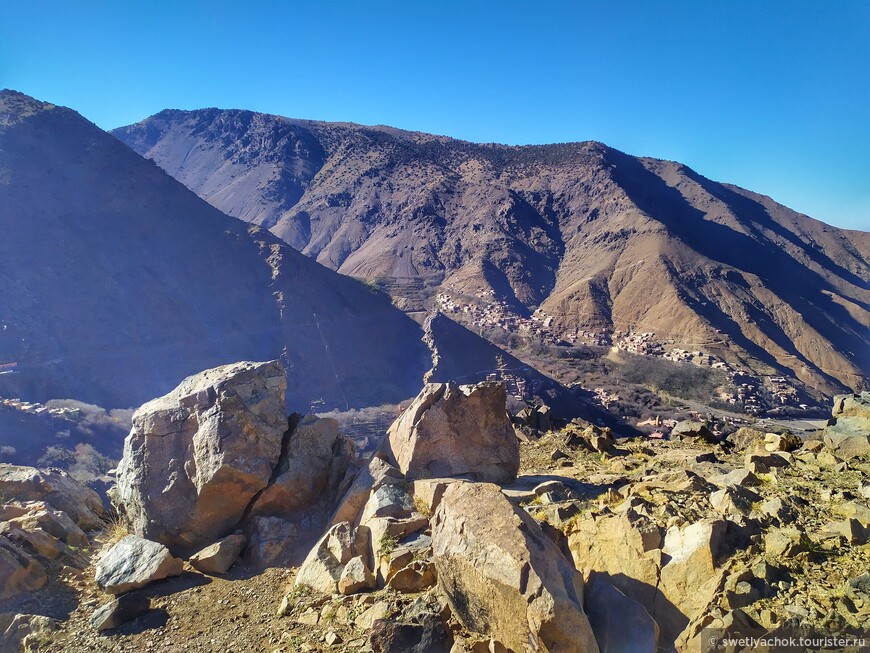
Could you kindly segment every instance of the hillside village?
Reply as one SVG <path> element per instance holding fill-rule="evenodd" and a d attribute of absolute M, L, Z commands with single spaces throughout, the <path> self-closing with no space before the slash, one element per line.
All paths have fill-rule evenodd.
<path fill-rule="evenodd" d="M 494 299 L 493 291 L 477 292 L 474 298 L 461 299 L 459 295 L 442 290 L 436 296 L 436 305 L 439 310 L 477 329 L 497 328 L 508 332 L 535 339 L 546 345 L 557 347 L 581 344 L 599 347 L 609 347 L 614 351 L 652 357 L 679 363 L 685 363 L 720 371 L 727 376 L 727 386 L 722 389 L 718 398 L 722 403 L 738 408 L 749 415 L 758 416 L 785 407 L 804 411 L 817 409 L 806 394 L 798 390 L 790 380 L 780 375 L 757 375 L 744 368 L 735 367 L 717 355 L 699 350 L 690 350 L 675 346 L 674 340 L 660 341 L 653 332 L 639 332 L 601 329 L 557 331 L 554 326 L 555 317 L 538 308 L 528 317 L 519 316 L 506 302 Z M 605 409 L 620 398 L 618 394 L 596 387 L 594 391 Z"/>

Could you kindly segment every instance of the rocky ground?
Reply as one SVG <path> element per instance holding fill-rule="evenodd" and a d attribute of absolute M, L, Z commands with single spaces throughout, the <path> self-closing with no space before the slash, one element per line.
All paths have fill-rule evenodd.
<path fill-rule="evenodd" d="M 4 579 L 0 616 L 0 651 L 371 651 L 378 653 L 493 651 L 698 651 L 705 627 L 758 635 L 784 628 L 805 628 L 827 633 L 859 633 L 870 624 L 870 396 L 838 398 L 834 423 L 816 440 L 743 428 L 721 441 L 701 423 L 679 423 L 672 440 L 616 439 L 608 430 L 577 422 L 551 432 L 515 431 L 504 414 L 504 389 L 492 384 L 463 388 L 429 385 L 395 424 L 372 462 L 349 473 L 333 505 L 310 499 L 329 514 L 311 526 L 326 533 L 314 544 L 289 553 L 284 541 L 301 535 L 311 518 L 242 516 L 247 530 L 223 537 L 196 554 L 181 554 L 178 545 L 206 532 L 190 519 L 169 535 L 151 535 L 168 545 L 126 533 L 151 522 L 161 504 L 127 505 L 128 523 L 110 519 L 86 490 L 61 473 L 0 466 L 4 522 L 0 526 L 0 572 Z M 168 395 L 136 415 L 133 435 L 165 430 L 160 417 L 191 409 L 191 397 L 207 397 L 229 416 L 239 401 L 270 416 L 269 397 L 283 394 L 269 367 L 235 369 L 211 388 L 187 383 L 188 394 Z M 266 487 L 254 493 L 249 505 L 266 506 L 270 496 L 311 473 L 322 443 L 344 467 L 347 454 L 329 421 L 304 419 L 288 430 Z M 146 471 L 125 459 L 125 496 L 150 493 Z M 191 499 L 191 513 L 202 514 L 207 491 Z M 200 415 L 201 424 L 221 423 L 212 409 Z M 204 469 L 204 459 L 192 459 L 178 469 Z M 238 437 L 260 427 L 249 422 Z"/>

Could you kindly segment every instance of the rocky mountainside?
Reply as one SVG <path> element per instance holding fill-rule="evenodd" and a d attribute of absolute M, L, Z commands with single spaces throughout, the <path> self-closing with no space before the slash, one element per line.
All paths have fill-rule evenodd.
<path fill-rule="evenodd" d="M 398 299 L 413 304 L 421 293 L 430 299 L 438 288 L 458 302 L 504 302 L 510 312 L 527 317 L 535 309 L 558 339 L 611 338 L 615 332 L 654 333 L 662 342 L 719 356 L 732 365 L 765 374 L 785 373 L 827 393 L 866 385 L 869 366 L 870 234 L 834 228 L 744 189 L 712 181 L 675 162 L 633 157 L 596 142 L 520 147 L 476 144 L 389 128 L 295 120 L 245 111 L 208 109 L 196 111 L 168 110 L 112 133 L 226 213 L 271 230 L 298 250 L 345 274 L 387 282 Z"/>
<path fill-rule="evenodd" d="M 173 387 L 182 378 L 207 367 L 239 360 L 280 358 L 289 371 L 288 404 L 307 409 L 310 403 L 341 408 L 396 402 L 413 395 L 430 363 L 419 326 L 393 307 L 388 296 L 316 264 L 263 229 L 222 214 L 158 168 L 74 112 L 9 91 L 0 92 L 0 310 L 0 363 L 17 362 L 17 373 L 0 375 L 0 396 L 39 401 L 67 396 L 109 408 L 134 406 Z"/>
<path fill-rule="evenodd" d="M 542 653 L 695 652 L 714 636 L 864 636 L 870 612 L 870 431 L 870 393 L 838 396 L 823 440 L 744 428 L 722 439 L 699 423 L 682 422 L 669 439 L 614 438 L 610 430 L 578 421 L 562 429 L 523 434 L 511 427 L 504 384 L 428 384 L 394 422 L 374 458 L 358 461 L 334 420 L 286 415 L 280 364 L 240 362 L 204 371 L 136 410 L 112 495 L 120 514 L 110 521 L 96 495 L 61 473 L 0 464 L 0 651 L 205 651 L 240 650 L 411 653 L 538 652 Z M 750 650 L 738 647 L 703 646 L 703 650 Z"/>

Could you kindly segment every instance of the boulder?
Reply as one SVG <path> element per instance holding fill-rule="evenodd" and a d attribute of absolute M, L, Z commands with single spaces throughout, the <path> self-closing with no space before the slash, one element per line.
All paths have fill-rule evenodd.
<path fill-rule="evenodd" d="M 603 574 L 593 573 L 587 587 L 585 601 L 589 620 L 601 653 L 655 653 L 658 649 L 658 626 L 643 606 L 638 602 L 627 597 L 612 585 Z"/>
<path fill-rule="evenodd" d="M 102 631 L 116 628 L 146 613 L 150 608 L 150 599 L 142 593 L 131 592 L 118 597 L 97 609 L 91 617 L 90 624 L 98 631 Z"/>
<path fill-rule="evenodd" d="M 459 386 L 448 384 L 428 384 L 390 428 L 378 455 L 399 468 L 408 479 L 465 476 L 481 481 L 500 483 L 509 482 L 515 479 L 519 468 L 519 443 L 505 409 L 506 395 L 504 385 L 496 383 L 485 383 L 469 386 Z"/>
<path fill-rule="evenodd" d="M 391 575 L 387 583 L 387 587 L 403 593 L 415 593 L 420 592 L 436 584 L 437 573 L 434 563 L 430 560 L 414 560 Z"/>
<path fill-rule="evenodd" d="M 410 517 L 414 510 L 413 499 L 403 484 L 384 484 L 372 492 L 364 507 L 359 522 L 363 524 L 374 518 L 381 517 L 389 517 L 400 519 Z"/>
<path fill-rule="evenodd" d="M 496 485 L 485 483 L 455 483 L 448 487 L 432 519 L 432 543 L 439 588 L 446 596 L 453 613 L 466 629 L 490 636 L 509 649 L 570 652 L 593 652 L 598 650 L 587 618 L 583 610 L 582 579 L 556 546 L 543 532 L 539 524 L 520 508 L 515 508 Z"/>
<path fill-rule="evenodd" d="M 380 458 L 373 457 L 367 466 L 358 470 L 349 488 L 345 493 L 330 520 L 330 526 L 343 521 L 356 522 L 371 493 L 385 484 L 405 483 L 405 479 L 400 471 Z"/>
<path fill-rule="evenodd" d="M 202 549 L 190 557 L 189 562 L 196 570 L 209 574 L 223 574 L 233 565 L 246 545 L 246 537 L 241 534 L 232 534 Z"/>
<path fill-rule="evenodd" d="M 865 391 L 859 394 L 835 395 L 832 417 L 824 431 L 824 444 L 841 458 L 849 459 L 858 456 L 870 454 L 870 392 Z"/>
<path fill-rule="evenodd" d="M 0 651 L 12 653 L 19 651 L 34 651 L 44 648 L 45 642 L 50 642 L 52 633 L 57 630 L 59 624 L 56 620 L 46 616 L 31 614 L 16 614 L 5 624 L 0 624 Z"/>
<path fill-rule="evenodd" d="M 106 513 L 102 501 L 97 493 L 59 470 L 39 470 L 34 468 L 0 463 L 0 494 L 5 502 L 42 502 L 57 511 L 65 512 L 82 530 L 100 529 L 105 525 L 101 518 Z"/>
<path fill-rule="evenodd" d="M 339 593 L 346 595 L 353 594 L 366 590 L 375 589 L 376 585 L 375 577 L 370 570 L 361 556 L 355 556 L 349 560 L 343 569 L 339 578 L 337 587 Z"/>
<path fill-rule="evenodd" d="M 295 586 L 307 586 L 313 589 L 326 594 L 335 594 L 338 590 L 338 584 L 345 567 L 352 559 L 365 553 L 360 551 L 359 534 L 349 522 L 340 522 L 329 529 L 313 547 L 299 569 L 295 582 Z"/>
<path fill-rule="evenodd" d="M 719 442 L 719 438 L 714 435 L 704 423 L 698 421 L 688 420 L 684 420 L 677 423 L 671 431 L 670 435 L 672 439 L 688 439 L 701 440 L 710 443 L 715 443 Z"/>
<path fill-rule="evenodd" d="M 780 451 L 789 452 L 799 449 L 802 445 L 802 440 L 797 436 L 790 433 L 781 434 L 777 433 L 766 433 L 765 436 L 764 450 L 771 452 L 776 452 Z"/>
<path fill-rule="evenodd" d="M 5 520 L 7 524 L 13 524 L 29 531 L 39 530 L 69 546 L 80 547 L 86 547 L 89 543 L 87 536 L 82 530 L 66 513 L 52 508 L 43 502 L 37 502 L 27 505 L 27 511 L 15 517 Z"/>
<path fill-rule="evenodd" d="M 147 540 L 135 535 L 129 535 L 123 538 L 102 555 L 96 566 L 95 575 L 96 582 L 110 594 L 120 594 L 146 586 L 150 583 L 167 577 L 180 575 L 183 570 L 183 560 L 173 557 L 167 548 L 161 544 Z"/>
<path fill-rule="evenodd" d="M 5 537 L 0 536 L 0 600 L 5 599 L 20 593 L 37 589 L 45 585 L 48 579 L 44 569 L 41 564 L 19 548 L 12 542 Z"/>
<path fill-rule="evenodd" d="M 301 418 L 289 434 L 289 443 L 273 474 L 273 479 L 257 498 L 253 506 L 253 514 L 288 517 L 307 509 L 335 491 L 335 486 L 344 476 L 354 456 L 352 446 L 339 432 L 338 422 L 333 419 L 322 419 L 312 415 Z M 346 452 L 350 447 L 350 455 Z"/>
<path fill-rule="evenodd" d="M 379 619 L 373 623 L 369 639 L 371 650 L 375 653 L 449 653 L 453 643 L 453 636 L 437 615 L 424 615 L 418 623 Z"/>
<path fill-rule="evenodd" d="M 299 552 L 301 542 L 306 539 L 303 527 L 299 523 L 278 517 L 270 517 L 258 516 L 247 521 L 245 532 L 247 536 L 247 545 L 244 552 L 245 561 L 257 568 L 286 565 L 291 563 Z"/>
<path fill-rule="evenodd" d="M 132 429 L 124 443 L 124 454 L 117 471 L 117 497 L 135 533 L 166 545 L 176 553 L 191 553 L 232 532 L 236 527 L 253 497 L 267 486 L 281 454 L 283 437 L 288 429 L 284 400 L 286 385 L 285 373 L 279 361 L 262 363 L 241 362 L 208 370 L 187 378 L 169 394 L 145 404 L 134 413 Z"/>

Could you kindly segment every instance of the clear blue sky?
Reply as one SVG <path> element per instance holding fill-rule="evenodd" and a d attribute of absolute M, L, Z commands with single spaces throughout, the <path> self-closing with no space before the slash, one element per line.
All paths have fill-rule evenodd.
<path fill-rule="evenodd" d="M 0 19 L 0 85 L 73 108 L 105 129 L 137 121 L 164 108 L 245 108 L 295 117 L 390 125 L 484 142 L 537 143 L 597 139 L 628 153 L 680 160 L 710 178 L 740 184 L 832 224 L 870 230 L 870 0 L 762 1 L 691 0 L 666 2 L 615 0 L 548 2 L 416 0 L 353 2 L 223 2 L 31 1 L 5 2 Z"/>

